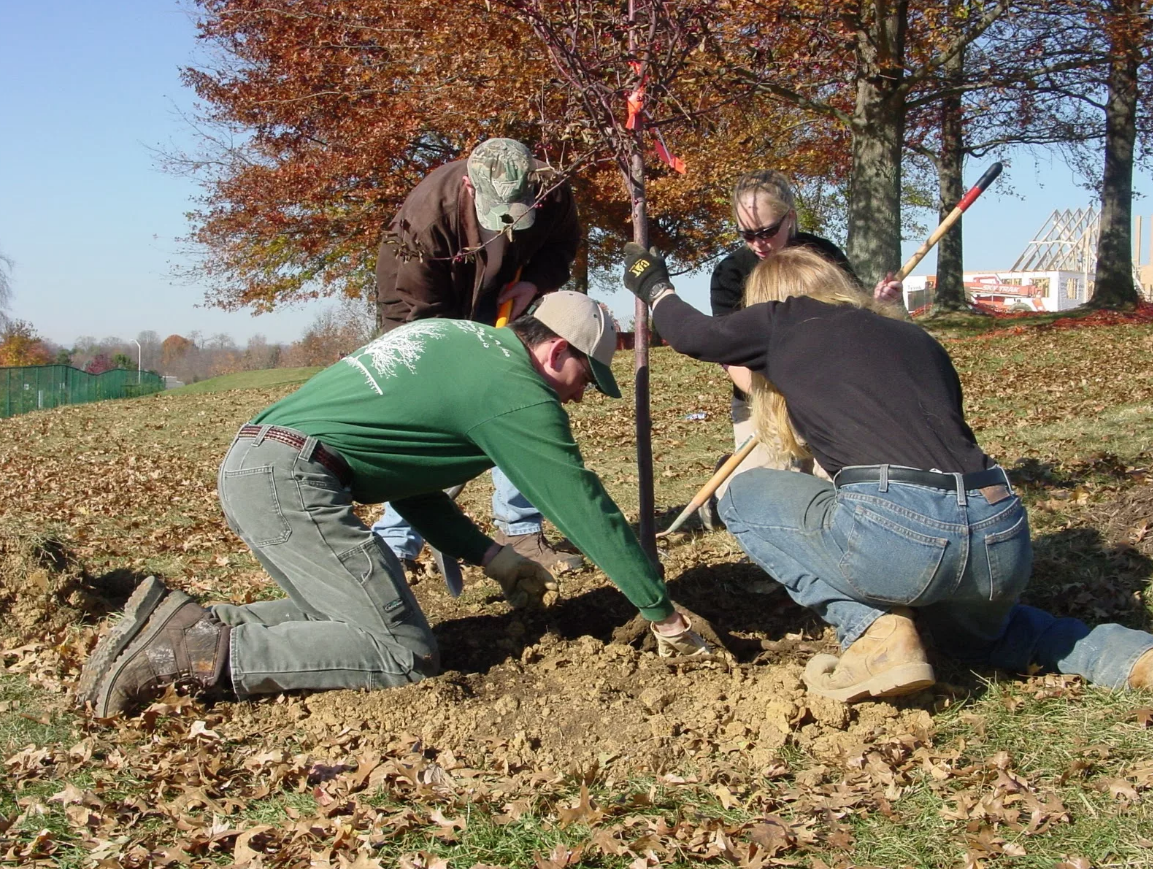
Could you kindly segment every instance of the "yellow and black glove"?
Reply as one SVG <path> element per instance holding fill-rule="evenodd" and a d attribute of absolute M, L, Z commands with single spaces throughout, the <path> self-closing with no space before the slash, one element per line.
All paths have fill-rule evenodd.
<path fill-rule="evenodd" d="M 673 289 L 665 261 L 654 249 L 647 251 L 639 244 L 629 241 L 624 249 L 626 255 L 623 281 L 626 288 L 649 305 L 654 296 L 663 289 Z"/>

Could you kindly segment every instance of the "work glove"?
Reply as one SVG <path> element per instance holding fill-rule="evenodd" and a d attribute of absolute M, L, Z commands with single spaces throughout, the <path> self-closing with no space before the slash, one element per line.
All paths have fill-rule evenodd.
<path fill-rule="evenodd" d="M 658 655 L 665 658 L 678 657 L 694 657 L 711 655 L 713 651 L 707 642 L 698 634 L 691 629 L 691 623 L 682 613 L 686 626 L 682 631 L 674 634 L 665 634 L 660 632 L 655 623 L 651 623 L 651 629 L 656 639 Z"/>
<path fill-rule="evenodd" d="M 515 608 L 541 608 L 553 605 L 559 598 L 559 586 L 552 574 L 541 565 L 516 553 L 510 545 L 503 545 L 484 570 L 485 575 L 499 582 L 508 603 Z"/>
<path fill-rule="evenodd" d="M 654 249 L 647 251 L 640 244 L 631 241 L 625 245 L 625 267 L 623 277 L 624 286 L 648 305 L 659 290 L 673 288 L 665 261 Z"/>

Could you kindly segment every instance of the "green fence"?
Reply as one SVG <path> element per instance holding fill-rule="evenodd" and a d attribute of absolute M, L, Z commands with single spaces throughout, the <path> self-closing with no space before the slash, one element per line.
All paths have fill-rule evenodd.
<path fill-rule="evenodd" d="M 48 366 L 0 368 L 0 419 L 40 409 L 54 408 L 61 405 L 85 403 L 109 399 L 134 397 L 164 391 L 164 379 L 156 373 L 117 369 L 94 375 L 70 366 L 52 365 Z"/>

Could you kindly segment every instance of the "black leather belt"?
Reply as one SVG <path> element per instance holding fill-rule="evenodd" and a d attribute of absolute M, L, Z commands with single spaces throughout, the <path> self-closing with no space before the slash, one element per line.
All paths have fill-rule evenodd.
<path fill-rule="evenodd" d="M 253 424 L 246 424 L 238 431 L 237 438 L 256 438 L 262 434 L 265 439 L 273 440 L 298 449 L 303 449 L 308 437 L 295 431 L 277 426 L 265 426 Z M 342 485 L 346 486 L 351 483 L 353 476 L 352 470 L 343 458 L 317 442 L 310 458 L 325 467 L 334 474 Z"/>
<path fill-rule="evenodd" d="M 957 475 L 896 466 L 888 466 L 887 477 L 889 482 L 906 483 L 950 491 L 957 491 Z M 880 482 L 882 475 L 882 466 L 850 466 L 842 469 L 834 478 L 834 485 L 838 487 L 855 483 Z M 978 472 L 963 474 L 961 478 L 965 491 L 979 490 L 989 486 L 1008 485 L 1007 476 L 1000 466 Z"/>

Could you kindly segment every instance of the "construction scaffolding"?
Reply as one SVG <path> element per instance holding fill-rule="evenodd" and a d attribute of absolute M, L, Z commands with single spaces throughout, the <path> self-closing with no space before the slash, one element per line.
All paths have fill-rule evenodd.
<path fill-rule="evenodd" d="M 1087 276 L 1095 273 L 1099 228 L 1099 213 L 1091 207 L 1082 209 L 1054 211 L 1011 268 L 1012 272 L 1057 271 L 1080 272 Z"/>

